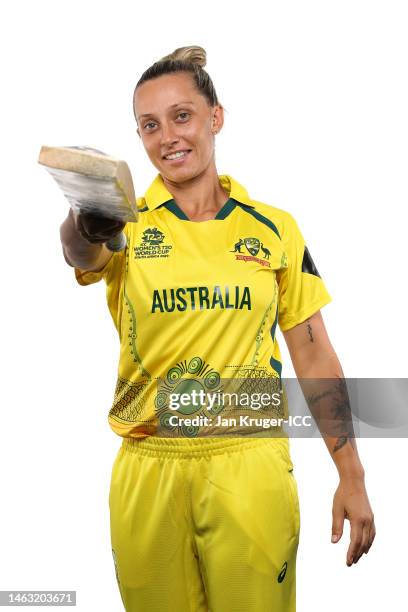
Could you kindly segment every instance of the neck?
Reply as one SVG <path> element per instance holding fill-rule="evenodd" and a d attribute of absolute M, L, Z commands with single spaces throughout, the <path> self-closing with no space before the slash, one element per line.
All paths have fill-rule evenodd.
<path fill-rule="evenodd" d="M 181 183 L 177 183 L 163 177 L 163 182 L 172 195 L 177 204 L 183 211 L 190 220 L 202 221 L 214 218 L 217 213 L 222 207 L 228 199 L 229 195 L 221 186 L 215 166 L 213 165 L 208 168 L 201 174 L 185 181 Z"/>

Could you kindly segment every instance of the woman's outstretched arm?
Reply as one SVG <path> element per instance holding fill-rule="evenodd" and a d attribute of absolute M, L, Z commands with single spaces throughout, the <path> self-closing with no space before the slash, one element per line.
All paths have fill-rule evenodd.
<path fill-rule="evenodd" d="M 109 260 L 113 253 L 105 246 L 105 242 L 118 233 L 126 224 L 89 214 L 76 214 L 70 207 L 68 215 L 60 227 L 60 236 L 64 257 L 67 263 L 72 266 L 91 271 L 97 271 L 103 268 Z"/>

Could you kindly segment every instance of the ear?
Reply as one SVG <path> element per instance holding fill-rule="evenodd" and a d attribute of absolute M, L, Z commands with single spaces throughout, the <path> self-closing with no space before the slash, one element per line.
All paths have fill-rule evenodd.
<path fill-rule="evenodd" d="M 137 130 L 136 130 L 139 137 L 140 139 L 141 137 L 140 132 L 138 127 Z"/>
<path fill-rule="evenodd" d="M 224 110 L 222 106 L 223 105 L 215 105 L 213 111 L 212 119 L 212 123 L 211 127 L 214 134 L 218 133 L 222 128 L 224 123 Z"/>

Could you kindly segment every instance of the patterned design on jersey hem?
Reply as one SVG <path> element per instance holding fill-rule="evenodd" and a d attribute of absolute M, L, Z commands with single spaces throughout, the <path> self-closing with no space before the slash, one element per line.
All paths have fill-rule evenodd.
<path fill-rule="evenodd" d="M 158 392 L 155 399 L 155 412 L 161 426 L 168 434 L 178 437 L 196 437 L 201 427 L 190 425 L 184 425 L 181 418 L 178 425 L 172 425 L 169 421 L 170 417 L 179 416 L 215 416 L 222 410 L 222 406 L 215 405 L 209 410 L 204 406 L 198 406 L 191 403 L 187 405 L 182 405 L 175 409 L 170 409 L 170 394 L 189 394 L 193 391 L 217 393 L 222 391 L 220 384 L 220 375 L 201 357 L 197 356 L 188 360 L 182 360 L 168 370 L 164 379 L 158 381 Z"/>
<path fill-rule="evenodd" d="M 266 366 L 260 366 L 258 367 L 251 364 L 237 365 L 230 364 L 225 366 L 225 370 L 230 369 L 235 370 L 231 378 L 262 378 L 276 377 L 274 373 L 268 371 Z"/>
<path fill-rule="evenodd" d="M 131 381 L 118 377 L 115 390 L 113 405 L 108 416 L 117 421 L 132 422 L 144 422 L 139 417 L 141 416 L 144 410 L 144 391 L 148 386 L 147 382 L 132 383 Z"/>

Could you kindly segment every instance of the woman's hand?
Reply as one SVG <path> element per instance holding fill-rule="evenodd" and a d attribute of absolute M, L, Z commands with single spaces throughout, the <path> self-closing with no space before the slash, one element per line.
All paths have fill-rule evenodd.
<path fill-rule="evenodd" d="M 127 222 L 122 222 L 103 216 L 92 213 L 75 213 L 71 207 L 69 213 L 73 220 L 76 229 L 83 238 L 92 244 L 101 244 L 106 242 L 121 232 L 125 226 Z"/>
<path fill-rule="evenodd" d="M 358 562 L 363 553 L 367 553 L 372 545 L 376 532 L 373 513 L 368 498 L 363 477 L 348 476 L 340 477 L 340 482 L 333 499 L 333 505 L 332 542 L 337 543 L 340 539 L 343 532 L 344 520 L 346 517 L 350 522 L 351 530 L 350 539 L 351 539 L 347 555 L 346 562 L 348 566 Z"/>

